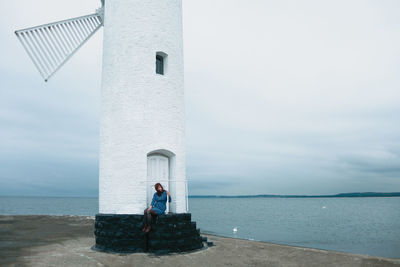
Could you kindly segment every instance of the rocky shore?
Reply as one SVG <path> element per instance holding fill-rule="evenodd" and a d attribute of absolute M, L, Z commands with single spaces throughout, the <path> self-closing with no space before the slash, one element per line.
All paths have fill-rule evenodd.
<path fill-rule="evenodd" d="M 281 245 L 201 234 L 216 245 L 214 246 L 187 253 L 180 253 L 165 255 L 160 255 L 141 253 L 128 254 L 108 253 L 98 252 L 92 249 L 94 242 L 94 217 L 78 216 L 20 215 L 16 216 L 2 215 L 0 219 L 0 266 L 151 266 L 278 266 L 400 266 L 400 259 L 392 259 L 306 248 Z"/>

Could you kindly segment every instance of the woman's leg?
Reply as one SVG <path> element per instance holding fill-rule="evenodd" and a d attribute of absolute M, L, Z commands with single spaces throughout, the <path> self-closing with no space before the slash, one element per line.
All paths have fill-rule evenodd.
<path fill-rule="evenodd" d="M 153 208 L 149 213 L 148 211 L 148 215 L 149 217 L 147 219 L 148 225 L 146 229 L 145 228 L 145 232 L 149 232 L 151 228 L 152 216 L 156 216 L 158 215 L 157 210 L 158 209 L 153 210 Z"/>
<path fill-rule="evenodd" d="M 145 231 L 147 226 L 149 226 L 151 222 L 151 215 L 148 211 L 148 209 L 146 209 L 144 210 L 143 219 L 143 227 L 142 231 Z M 150 215 L 150 219 L 149 221 L 149 217 Z"/>
<path fill-rule="evenodd" d="M 152 221 L 152 219 L 151 212 L 147 211 L 146 218 L 147 216 L 147 224 L 149 227 Z"/>
<path fill-rule="evenodd" d="M 152 211 L 150 212 L 152 216 L 151 218 L 156 217 L 158 215 L 157 211 L 150 210 Z M 152 220 L 151 221 L 152 223 Z"/>

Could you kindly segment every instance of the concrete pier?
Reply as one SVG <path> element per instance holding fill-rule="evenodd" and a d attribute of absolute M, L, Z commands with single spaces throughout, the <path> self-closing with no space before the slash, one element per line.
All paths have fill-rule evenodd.
<path fill-rule="evenodd" d="M 359 255 L 322 250 L 281 245 L 206 235 L 209 241 L 214 242 L 215 246 L 188 253 L 181 253 L 157 256 L 159 255 L 142 253 L 128 254 L 108 253 L 98 252 L 91 249 L 94 244 L 94 217 L 76 216 L 58 216 L 36 215 L 10 216 L 2 215 L 0 219 L 0 266 L 151 266 L 277 266 L 400 266 L 400 259 L 392 259 Z"/>

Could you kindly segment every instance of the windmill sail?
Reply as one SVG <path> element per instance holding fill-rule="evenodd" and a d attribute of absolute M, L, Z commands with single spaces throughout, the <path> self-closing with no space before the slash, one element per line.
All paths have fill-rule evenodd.
<path fill-rule="evenodd" d="M 43 78 L 46 81 L 85 43 L 103 24 L 101 12 L 93 14 L 79 17 L 52 23 L 15 31 L 15 33 Z"/>

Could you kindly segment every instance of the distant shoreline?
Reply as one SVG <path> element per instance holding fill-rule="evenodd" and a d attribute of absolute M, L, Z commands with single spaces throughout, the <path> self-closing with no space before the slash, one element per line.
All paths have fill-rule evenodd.
<path fill-rule="evenodd" d="M 342 193 L 331 195 L 275 195 L 269 194 L 247 195 L 189 195 L 188 198 L 337 198 L 352 197 L 350 198 L 359 197 L 400 197 L 400 192 L 355 192 L 351 193 Z M 47 196 L 41 195 L 43 196 L 17 195 L 0 195 L 0 197 L 11 197 L 28 198 L 32 197 L 33 198 L 98 198 L 98 196 Z"/>
<path fill-rule="evenodd" d="M 253 195 L 234 195 L 230 196 L 226 195 L 189 195 L 189 198 L 332 198 L 355 197 L 400 197 L 400 192 L 381 193 L 379 192 L 356 192 L 354 193 L 342 193 L 331 195 L 271 195 L 267 194 Z"/>

